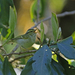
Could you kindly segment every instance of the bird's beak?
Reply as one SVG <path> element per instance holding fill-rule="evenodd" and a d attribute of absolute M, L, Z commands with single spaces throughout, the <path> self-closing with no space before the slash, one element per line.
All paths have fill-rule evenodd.
<path fill-rule="evenodd" d="M 38 31 L 38 29 L 36 28 L 34 28 L 35 31 L 33 32 L 37 33 Z"/>

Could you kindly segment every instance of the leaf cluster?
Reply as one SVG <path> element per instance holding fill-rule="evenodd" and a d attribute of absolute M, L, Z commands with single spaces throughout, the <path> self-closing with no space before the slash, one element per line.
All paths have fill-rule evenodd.
<path fill-rule="evenodd" d="M 0 0 L 0 32 L 2 33 L 0 33 L 2 37 L 1 40 L 2 40 L 6 41 L 4 39 L 8 39 L 6 40 L 9 41 L 11 37 L 12 39 L 13 36 L 15 27 L 16 27 L 17 20 L 17 16 L 15 7 L 13 1 L 14 0 Z M 8 42 L 6 42 L 6 43 L 7 43 Z"/>
<path fill-rule="evenodd" d="M 61 40 L 61 28 L 59 26 L 58 20 L 56 16 L 56 14 L 52 13 L 51 21 L 53 33 L 54 38 L 52 39 L 54 40 L 49 40 L 48 42 L 45 38 L 44 33 L 44 29 L 43 22 L 41 22 L 41 27 L 40 25 L 41 31 L 41 39 L 40 39 L 42 44 L 41 45 L 39 49 L 37 50 L 33 50 L 32 52 L 33 52 L 35 52 L 34 56 L 32 53 L 33 57 L 30 58 L 27 63 L 23 70 L 22 69 L 21 75 L 75 75 L 75 67 L 68 63 L 68 59 L 70 59 L 70 61 L 75 59 L 75 33 L 71 34 L 73 35 L 65 39 Z M 4 46 L 6 45 L 8 41 L 12 38 L 16 24 L 17 21 L 16 10 L 15 8 L 12 0 L 0 0 L 0 27 L 1 36 L 3 36 L 3 40 L 5 37 L 6 42 L 2 45 Z M 6 54 L 6 57 L 2 57 L 2 55 L 0 55 L 0 75 L 16 75 L 16 74 L 11 64 L 12 63 L 9 63 L 7 56 L 8 55 L 9 59 L 11 55 L 14 54 L 19 54 L 19 55 L 23 53 L 24 52 L 14 53 L 15 50 L 10 53 L 10 54 Z M 40 3 L 40 11 L 42 7 Z M 35 9 L 32 11 L 34 15 L 34 11 L 36 9 L 32 8 Z M 21 55 L 19 58 L 15 58 L 17 59 L 21 58 Z M 39 13 L 42 12 L 41 10 Z M 34 18 L 34 16 L 31 17 Z M 46 42 L 43 41 L 46 40 Z M 28 51 L 30 53 L 31 51 L 29 51 Z M 29 56 L 31 55 L 26 55 Z M 27 56 L 22 56 L 25 57 Z M 27 51 L 24 51 L 26 52 L 27 52 Z"/>

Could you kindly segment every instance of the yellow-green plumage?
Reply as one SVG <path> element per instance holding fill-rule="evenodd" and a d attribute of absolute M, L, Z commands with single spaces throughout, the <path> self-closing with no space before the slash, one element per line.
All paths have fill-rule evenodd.
<path fill-rule="evenodd" d="M 36 34 L 34 29 L 30 29 L 25 33 L 27 34 L 22 35 L 12 39 L 14 41 L 22 47 L 25 48 L 31 47 L 35 42 L 36 38 Z"/>

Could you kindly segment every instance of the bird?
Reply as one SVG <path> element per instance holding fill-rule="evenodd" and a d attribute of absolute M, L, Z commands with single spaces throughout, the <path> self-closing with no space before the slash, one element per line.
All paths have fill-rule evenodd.
<path fill-rule="evenodd" d="M 36 38 L 36 29 L 28 29 L 26 33 L 17 37 L 12 39 L 13 42 L 15 42 L 22 47 L 26 49 L 27 48 L 31 47 L 35 42 Z"/>

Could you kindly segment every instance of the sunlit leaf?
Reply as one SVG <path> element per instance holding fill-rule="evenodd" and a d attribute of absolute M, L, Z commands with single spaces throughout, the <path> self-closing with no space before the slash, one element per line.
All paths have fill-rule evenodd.
<path fill-rule="evenodd" d="M 6 57 L 3 64 L 3 72 L 4 74 L 2 75 L 16 75 L 16 74 L 13 68 L 9 62 L 8 61 L 7 57 Z"/>
<path fill-rule="evenodd" d="M 58 27 L 59 27 L 57 18 L 55 14 L 53 12 L 52 15 L 51 20 L 53 33 L 54 37 L 54 41 L 58 40 L 57 39 L 58 31 Z"/>
<path fill-rule="evenodd" d="M 72 35 L 73 41 L 74 46 L 75 44 L 75 30 Z"/>
<path fill-rule="evenodd" d="M 44 28 L 43 23 L 42 21 L 40 26 L 41 30 L 41 42 L 43 42 L 44 38 Z"/>
<path fill-rule="evenodd" d="M 57 62 L 57 55 L 55 54 L 51 56 L 53 57 L 52 58 Z"/>
<path fill-rule="evenodd" d="M 41 48 L 34 54 L 33 59 L 35 61 L 32 65 L 33 69 L 36 73 L 36 75 L 50 75 L 50 68 L 48 67 L 50 62 L 51 62 L 51 58 L 52 54 L 50 50 L 47 45 L 45 45 Z"/>
<path fill-rule="evenodd" d="M 32 63 L 35 61 L 31 60 L 34 58 L 30 58 L 27 63 L 24 69 L 22 70 L 21 75 L 35 75 L 35 73 L 32 67 Z"/>

